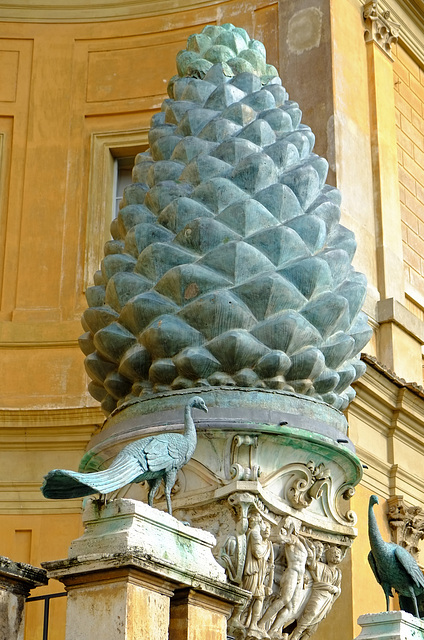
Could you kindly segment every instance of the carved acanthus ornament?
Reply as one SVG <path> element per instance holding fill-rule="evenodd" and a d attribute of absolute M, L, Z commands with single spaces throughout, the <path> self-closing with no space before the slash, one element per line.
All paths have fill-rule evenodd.
<path fill-rule="evenodd" d="M 424 512 L 420 507 L 414 506 L 407 506 L 404 501 L 403 496 L 394 496 L 388 499 L 389 510 L 387 515 L 391 531 L 393 541 L 403 547 L 412 554 L 414 558 L 418 561 L 419 549 L 419 541 L 424 539 Z"/>
<path fill-rule="evenodd" d="M 391 49 L 393 44 L 396 44 L 399 34 L 400 25 L 391 19 L 390 11 L 380 11 L 377 2 L 371 1 L 364 5 L 363 16 L 365 24 L 365 29 L 364 36 L 366 42 L 374 42 L 379 45 L 382 50 L 393 60 Z"/>

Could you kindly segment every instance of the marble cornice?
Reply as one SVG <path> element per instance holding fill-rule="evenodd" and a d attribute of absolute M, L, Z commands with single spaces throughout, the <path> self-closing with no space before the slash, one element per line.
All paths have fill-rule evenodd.
<path fill-rule="evenodd" d="M 362 360 L 367 363 L 367 373 L 354 385 L 358 395 L 348 410 L 361 419 L 361 414 L 367 415 L 367 421 L 371 415 L 380 424 L 382 432 L 386 432 L 388 437 L 394 437 L 417 449 L 421 449 L 424 435 L 424 389 L 416 384 L 407 382 L 382 365 L 374 358 L 362 353 Z"/>

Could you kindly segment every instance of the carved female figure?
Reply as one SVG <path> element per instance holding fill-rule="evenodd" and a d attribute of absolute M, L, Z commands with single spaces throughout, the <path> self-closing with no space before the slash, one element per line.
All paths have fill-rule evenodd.
<path fill-rule="evenodd" d="M 257 624 L 262 612 L 265 595 L 270 595 L 272 591 L 273 576 L 274 568 L 274 557 L 272 543 L 269 538 L 271 531 L 270 524 L 262 521 L 260 530 L 257 525 L 249 529 L 247 540 L 247 549 L 244 576 L 242 586 L 252 592 L 252 599 L 249 606 L 245 623 L 248 627 L 247 631 L 249 636 L 253 632 L 260 632 Z"/>
<path fill-rule="evenodd" d="M 274 556 L 272 543 L 270 539 L 271 528 L 269 523 L 265 523 L 259 513 L 254 512 L 248 516 L 249 527 L 246 536 L 246 555 L 243 574 L 242 587 L 252 593 L 252 597 L 248 605 L 244 610 L 236 607 L 232 618 L 229 623 L 229 628 L 233 629 L 246 629 L 247 635 L 261 637 L 257 624 L 261 614 L 265 595 L 271 595 L 274 570 Z"/>

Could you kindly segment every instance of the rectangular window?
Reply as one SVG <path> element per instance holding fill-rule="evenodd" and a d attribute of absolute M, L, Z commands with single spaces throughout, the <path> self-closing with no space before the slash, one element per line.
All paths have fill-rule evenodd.
<path fill-rule="evenodd" d="M 120 202 L 122 200 L 124 188 L 132 183 L 132 171 L 134 164 L 135 156 L 127 156 L 123 157 L 115 158 L 114 163 L 114 187 L 113 210 L 112 216 L 115 217 L 118 215 Z"/>
<path fill-rule="evenodd" d="M 147 136 L 148 132 L 148 127 L 130 131 L 102 132 L 94 132 L 91 137 L 88 200 L 87 204 L 86 249 L 83 288 L 91 286 L 93 275 L 98 269 L 103 256 L 104 243 L 111 238 L 110 231 L 110 223 L 119 211 L 119 204 L 125 187 L 132 182 L 131 175 L 135 157 L 139 153 L 146 150 L 148 146 Z"/>

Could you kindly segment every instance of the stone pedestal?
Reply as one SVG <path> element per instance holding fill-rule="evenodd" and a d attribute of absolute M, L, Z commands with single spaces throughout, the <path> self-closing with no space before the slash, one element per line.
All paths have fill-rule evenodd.
<path fill-rule="evenodd" d="M 227 626 L 226 621 L 233 607 L 228 603 L 194 589 L 183 589 L 176 592 L 171 601 L 169 640 L 204 640 L 227 639 Z"/>
<path fill-rule="evenodd" d="M 245 602 L 250 594 L 227 583 L 224 570 L 211 555 L 215 540 L 211 534 L 185 525 L 167 514 L 138 501 L 120 499 L 103 506 L 92 500 L 84 514 L 85 533 L 71 544 L 68 559 L 45 563 L 48 575 L 63 582 L 68 592 L 67 609 L 66 640 L 83 640 L 100 637 L 104 640 L 115 640 L 118 636 L 124 640 L 182 640 L 194 640 L 201 638 L 226 639 L 226 621 L 234 604 Z"/>
<path fill-rule="evenodd" d="M 358 624 L 363 628 L 356 640 L 420 640 L 424 639 L 424 622 L 411 614 L 403 611 L 392 611 L 379 613 L 362 615 L 358 619 Z"/>
<path fill-rule="evenodd" d="M 0 556 L 0 640 L 23 640 L 24 632 L 24 612 L 25 600 L 33 588 L 44 585 L 48 582 L 45 570 L 31 566 L 27 564 L 14 562 L 8 558 Z"/>
<path fill-rule="evenodd" d="M 204 531 L 212 532 L 216 538 L 214 554 L 225 569 L 228 581 L 249 590 L 256 582 L 265 595 L 239 610 L 229 623 L 229 628 L 245 640 L 255 631 L 255 625 L 279 592 L 279 581 L 287 567 L 286 555 L 280 552 L 282 530 L 293 530 L 316 547 L 324 572 L 331 583 L 327 612 L 331 609 L 341 578 L 340 568 L 329 568 L 322 549 L 331 547 L 338 556 L 338 566 L 357 533 L 355 527 L 356 517 L 350 508 L 349 501 L 362 474 L 362 467 L 346 434 L 348 426 L 345 417 L 333 407 L 315 399 L 279 390 L 206 387 L 199 390 L 208 407 L 208 413 L 195 416 L 198 439 L 193 457 L 179 472 L 172 493 L 173 513 L 178 519 Z M 100 432 L 94 436 L 79 469 L 84 472 L 99 471 L 109 466 L 124 444 L 145 437 L 182 431 L 185 407 L 193 395 L 193 389 L 143 397 L 122 407 L 108 418 Z M 147 502 L 147 483 L 134 483 L 122 489 L 126 498 Z M 137 524 L 127 526 L 122 518 L 114 539 L 120 551 L 127 536 L 137 535 Z M 90 517 L 97 532 L 91 543 L 94 550 L 102 548 L 102 528 L 93 512 Z M 299 620 L 310 588 L 293 603 L 292 618 Z M 161 486 L 155 498 L 155 507 L 166 509 L 164 491 Z M 155 523 L 144 538 L 148 546 L 154 538 Z M 304 566 L 306 585 L 314 582 L 308 567 Z M 254 607 L 257 619 L 251 629 L 248 621 Z M 259 559 L 254 568 L 248 567 L 251 554 Z M 72 553 L 80 554 L 78 541 L 72 545 Z M 182 535 L 188 528 L 178 524 Z M 174 562 L 181 563 L 177 554 Z"/>

